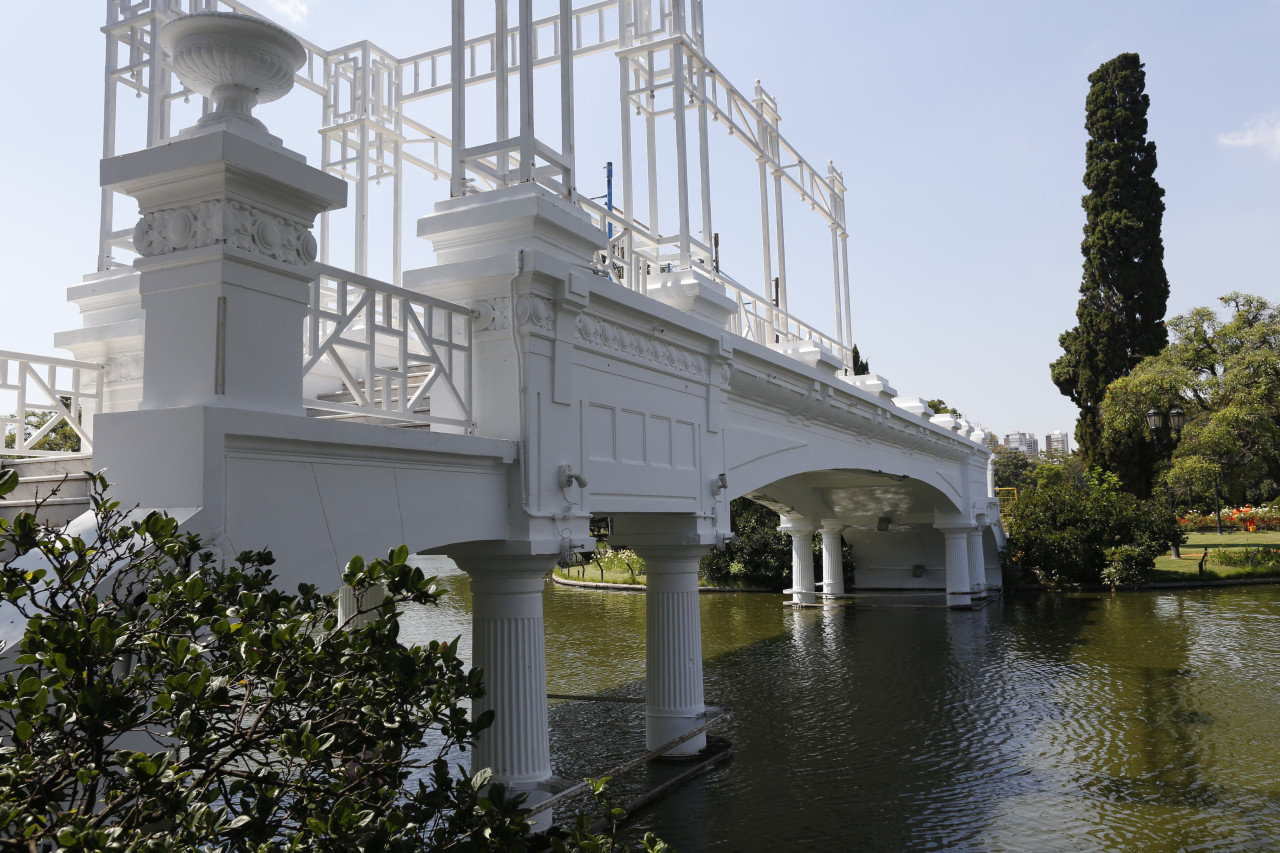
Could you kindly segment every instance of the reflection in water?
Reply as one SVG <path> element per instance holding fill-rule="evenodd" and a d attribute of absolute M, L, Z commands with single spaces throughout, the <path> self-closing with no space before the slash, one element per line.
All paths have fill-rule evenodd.
<path fill-rule="evenodd" d="M 633 831 L 653 830 L 681 850 L 1054 851 L 1274 850 L 1280 834 L 1280 589 L 1269 587 L 1164 593 L 1014 597 L 975 612 L 953 613 L 937 606 L 788 609 L 778 595 L 702 595 L 706 696 L 732 709 L 734 717 L 720 733 L 734 742 L 735 760 L 641 813 Z M 549 587 L 545 600 L 550 692 L 635 698 L 643 695 L 644 596 Z M 622 703 L 552 702 L 552 754 L 558 774 L 570 780 L 598 773 L 643 751 L 642 706 Z M 457 574 L 441 579 L 450 594 L 442 606 L 406 616 L 405 638 L 462 637 L 469 643 L 467 580 Z M 659 764 L 613 791 L 623 801 L 672 770 Z"/>

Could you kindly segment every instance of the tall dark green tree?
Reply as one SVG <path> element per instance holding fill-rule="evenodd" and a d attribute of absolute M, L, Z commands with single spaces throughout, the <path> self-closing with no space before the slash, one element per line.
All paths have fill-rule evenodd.
<path fill-rule="evenodd" d="M 870 373 L 869 362 L 861 356 L 858 345 L 854 343 L 851 354 L 851 358 L 855 375 L 866 375 Z"/>
<path fill-rule="evenodd" d="M 1084 261 L 1076 326 L 1059 337 L 1064 354 L 1050 366 L 1054 383 L 1080 408 L 1075 434 L 1078 448 L 1089 462 L 1115 472 L 1127 490 L 1144 497 L 1149 492 L 1153 468 L 1161 453 L 1137 431 L 1128 442 L 1103 444 L 1100 406 L 1110 383 L 1124 376 L 1144 358 L 1161 351 L 1168 341 L 1163 321 L 1169 289 L 1163 263 L 1161 232 L 1164 192 L 1153 175 L 1157 164 L 1155 143 L 1146 139 L 1149 97 L 1145 92 L 1145 71 L 1137 53 L 1125 53 L 1105 63 L 1089 76 L 1091 86 L 1086 105 L 1087 146 L 1084 182 L 1088 190 L 1082 201 L 1086 214 L 1082 250 Z"/>

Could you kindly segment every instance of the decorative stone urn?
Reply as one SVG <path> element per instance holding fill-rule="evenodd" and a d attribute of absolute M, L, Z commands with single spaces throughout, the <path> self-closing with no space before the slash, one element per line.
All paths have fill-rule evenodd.
<path fill-rule="evenodd" d="M 187 15 L 170 21 L 158 33 L 159 46 L 170 55 L 175 73 L 186 87 L 211 99 L 215 105 L 214 111 L 201 118 L 196 126 L 200 129 L 242 123 L 265 132 L 266 126 L 250 114 L 254 106 L 279 99 L 292 88 L 295 73 L 306 61 L 306 51 L 300 42 L 284 28 L 265 20 L 235 13 L 203 12 Z"/>

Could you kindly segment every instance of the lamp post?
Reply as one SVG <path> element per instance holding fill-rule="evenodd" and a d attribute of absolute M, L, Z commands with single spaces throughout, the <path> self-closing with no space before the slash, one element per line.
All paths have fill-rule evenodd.
<path fill-rule="evenodd" d="M 1215 459 L 1216 464 L 1214 474 L 1215 511 L 1217 535 L 1222 536 L 1220 485 L 1221 472 L 1224 467 L 1234 469 L 1247 464 L 1252 460 L 1252 454 L 1248 452 L 1241 452 L 1228 457 L 1219 457 Z"/>
<path fill-rule="evenodd" d="M 1165 452 L 1166 460 L 1171 462 L 1173 452 L 1180 439 L 1181 430 L 1185 423 L 1185 413 L 1176 405 L 1168 412 L 1167 419 L 1165 414 L 1154 408 L 1150 409 L 1146 414 L 1146 421 L 1158 446 Z M 1181 559 L 1179 543 L 1175 535 L 1172 545 L 1172 554 L 1175 559 Z M 1172 485 L 1168 484 L 1170 510 L 1176 512 Z M 1164 429 L 1167 420 L 1168 430 Z"/>

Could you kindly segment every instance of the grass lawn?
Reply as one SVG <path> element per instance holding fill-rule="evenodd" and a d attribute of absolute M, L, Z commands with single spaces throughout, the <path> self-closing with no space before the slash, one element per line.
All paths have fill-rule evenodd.
<path fill-rule="evenodd" d="M 601 583 L 608 583 L 634 585 L 641 587 L 645 587 L 645 576 L 640 573 L 633 574 L 624 567 L 613 566 L 611 560 L 606 562 L 603 574 L 603 580 L 600 566 L 590 561 L 585 564 L 585 573 L 582 566 L 574 566 L 567 569 L 558 566 L 552 571 L 555 577 L 568 580 Z M 713 586 L 706 579 L 699 577 L 699 587 Z"/>
<path fill-rule="evenodd" d="M 1227 566 L 1217 565 L 1212 562 L 1212 553 L 1206 562 L 1203 577 L 1198 573 L 1201 555 L 1218 548 L 1240 548 L 1266 546 L 1280 546 L 1280 531 L 1253 532 L 1225 532 L 1220 536 L 1214 532 L 1188 534 L 1186 543 L 1181 546 L 1182 560 L 1175 560 L 1170 552 L 1157 559 L 1152 581 L 1187 580 L 1202 577 L 1206 579 L 1232 579 L 1277 576 L 1280 572 L 1273 568 L 1252 569 L 1244 566 Z"/>
<path fill-rule="evenodd" d="M 632 575 L 625 567 L 621 568 L 606 565 L 602 574 L 601 567 L 593 562 L 586 562 L 585 567 L 575 566 L 566 569 L 558 566 L 552 571 L 555 577 L 569 580 L 601 583 L 630 584 L 641 586 L 645 586 L 645 578 L 643 574 Z"/>

